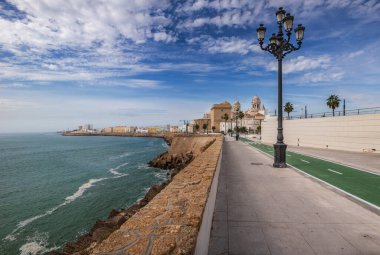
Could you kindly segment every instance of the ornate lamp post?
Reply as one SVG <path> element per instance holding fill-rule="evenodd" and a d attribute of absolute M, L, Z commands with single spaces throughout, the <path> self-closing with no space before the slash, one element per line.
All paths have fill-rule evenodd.
<path fill-rule="evenodd" d="M 294 17 L 292 16 L 280 7 L 276 13 L 276 17 L 278 25 L 278 31 L 277 35 L 273 33 L 269 40 L 269 44 L 265 47 L 263 46 L 266 29 L 261 23 L 257 30 L 259 43 L 261 49 L 270 53 L 278 59 L 278 126 L 277 141 L 274 145 L 274 162 L 273 166 L 277 168 L 282 168 L 286 167 L 286 144 L 284 144 L 283 129 L 282 87 L 282 59 L 289 53 L 300 49 L 304 35 L 305 28 L 300 23 L 294 30 L 297 43 L 297 47 L 290 42 L 290 38 L 293 28 L 293 23 Z M 286 33 L 286 38 L 284 38 L 283 27 Z"/>

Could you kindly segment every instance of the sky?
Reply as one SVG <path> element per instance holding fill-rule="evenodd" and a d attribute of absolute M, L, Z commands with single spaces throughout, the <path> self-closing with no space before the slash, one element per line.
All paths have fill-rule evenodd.
<path fill-rule="evenodd" d="M 283 101 L 293 103 L 296 115 L 301 113 L 301 109 L 306 105 L 309 113 L 330 111 L 326 105 L 326 98 L 333 93 L 346 100 L 347 109 L 379 107 L 380 89 L 380 2 L 360 0 L 262 0 L 124 0 L 9 0 L 0 2 L 0 132 L 34 132 L 72 129 L 85 123 L 91 123 L 97 128 L 118 125 L 179 125 L 181 120 L 189 120 L 201 117 L 215 103 L 240 100 L 243 109 L 248 109 L 253 96 L 258 95 L 268 111 L 273 113 L 277 103 L 277 65 L 275 57 L 260 49 L 257 40 L 256 28 L 262 23 L 267 27 L 266 44 L 271 33 L 277 31 L 275 12 L 281 6 L 293 15 L 295 25 L 302 23 L 306 28 L 302 48 L 286 56 L 283 65 Z M 295 42 L 293 34 L 291 41 Z"/>

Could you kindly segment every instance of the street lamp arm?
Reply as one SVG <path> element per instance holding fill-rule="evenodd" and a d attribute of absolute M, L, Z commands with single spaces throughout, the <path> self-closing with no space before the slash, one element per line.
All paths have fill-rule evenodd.
<path fill-rule="evenodd" d="M 301 42 L 298 42 L 298 46 L 294 46 L 293 44 L 289 43 L 288 43 L 284 49 L 283 53 L 283 57 L 284 57 L 291 52 L 299 50 L 301 47 Z"/>

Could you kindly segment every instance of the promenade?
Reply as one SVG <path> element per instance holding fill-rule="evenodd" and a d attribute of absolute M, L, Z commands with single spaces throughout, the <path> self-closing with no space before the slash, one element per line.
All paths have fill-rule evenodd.
<path fill-rule="evenodd" d="M 291 168 L 281 169 L 273 169 L 271 158 L 247 144 L 235 141 L 227 136 L 223 148 L 222 162 L 209 249 L 209 254 L 341 254 L 379 254 L 380 248 L 380 216 L 372 212 L 321 184 Z"/>

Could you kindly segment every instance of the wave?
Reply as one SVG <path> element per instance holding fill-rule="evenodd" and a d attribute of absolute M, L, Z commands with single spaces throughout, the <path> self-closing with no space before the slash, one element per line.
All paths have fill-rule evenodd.
<path fill-rule="evenodd" d="M 169 148 L 168 144 L 165 142 L 164 141 L 161 145 L 165 148 Z"/>
<path fill-rule="evenodd" d="M 122 167 L 128 165 L 129 163 L 127 162 L 125 163 L 124 163 L 114 168 L 112 168 L 108 171 L 115 175 L 124 175 L 116 170 L 118 170 Z"/>
<path fill-rule="evenodd" d="M 166 180 L 168 179 L 168 175 L 167 172 L 158 172 L 154 174 L 155 177 L 159 179 Z"/>
<path fill-rule="evenodd" d="M 47 234 L 43 235 L 37 233 L 34 237 L 28 239 L 27 243 L 23 244 L 19 249 L 20 253 L 20 255 L 33 255 L 44 254 L 57 249 L 60 247 L 56 247 L 56 246 L 48 248 L 48 244 L 47 240 L 48 238 Z"/>
<path fill-rule="evenodd" d="M 147 164 L 140 164 L 136 167 L 139 169 L 150 169 L 153 167 L 151 167 Z"/>
<path fill-rule="evenodd" d="M 65 205 L 71 202 L 76 200 L 78 198 L 82 196 L 86 190 L 93 186 L 96 183 L 107 179 L 109 178 L 101 178 L 97 179 L 91 179 L 86 183 L 81 185 L 76 192 L 72 195 L 65 198 L 65 202 L 62 204 L 60 205 Z"/>
<path fill-rule="evenodd" d="M 124 174 L 117 171 L 119 169 L 124 166 L 128 164 L 129 163 L 124 163 L 116 167 L 109 170 L 114 176 L 88 180 L 87 182 L 81 185 L 75 193 L 65 198 L 65 201 L 57 206 L 50 209 L 45 212 L 45 213 L 29 218 L 18 223 L 15 229 L 8 235 L 3 240 L 12 241 L 16 240 L 16 236 L 20 229 L 24 228 L 26 226 L 36 220 L 49 215 L 51 214 L 60 208 L 68 204 L 69 204 L 82 196 L 85 192 L 87 190 L 92 187 L 95 183 L 110 179 L 120 178 L 128 175 L 129 174 Z"/>

